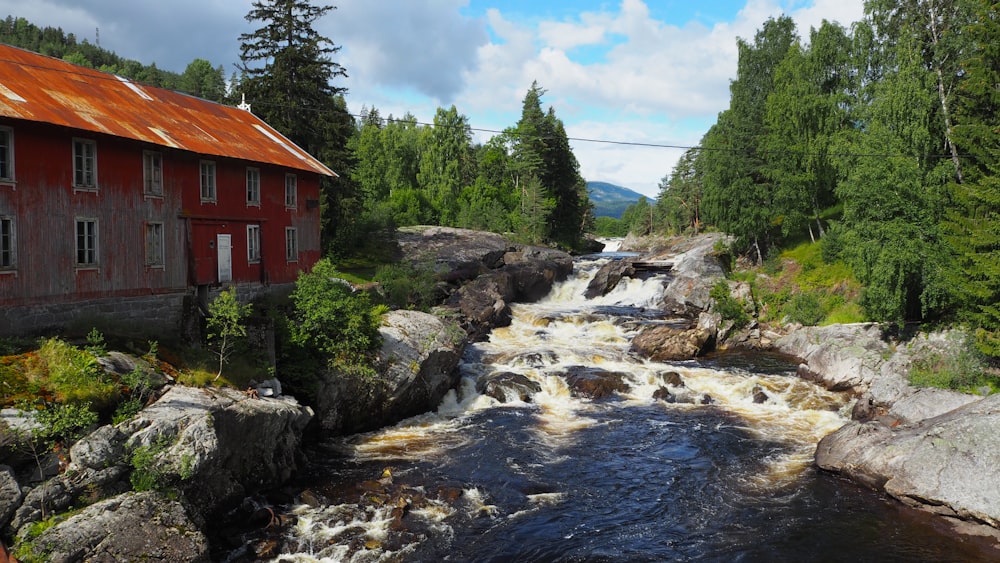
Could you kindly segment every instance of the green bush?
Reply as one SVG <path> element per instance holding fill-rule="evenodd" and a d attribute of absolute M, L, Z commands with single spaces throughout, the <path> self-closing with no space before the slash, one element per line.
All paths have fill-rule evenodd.
<path fill-rule="evenodd" d="M 809 292 L 802 292 L 793 295 L 789 301 L 785 304 L 783 310 L 790 322 L 798 323 L 802 325 L 809 326 L 817 325 L 825 318 L 826 314 L 823 304 L 820 299 L 815 293 Z"/>
<path fill-rule="evenodd" d="M 416 309 L 425 311 L 437 304 L 437 277 L 430 268 L 409 266 L 398 264 L 392 264 L 379 267 L 374 276 L 374 280 L 379 283 L 381 294 L 389 306 L 400 309 Z"/>
<path fill-rule="evenodd" d="M 320 353 L 332 364 L 340 366 L 367 366 L 374 353 L 380 348 L 382 341 L 379 330 L 384 307 L 375 307 L 366 293 L 353 293 L 352 288 L 337 278 L 334 268 L 328 260 L 324 259 L 316 263 L 311 273 L 301 273 L 291 297 L 295 307 L 288 326 L 292 343 Z"/>
<path fill-rule="evenodd" d="M 914 360 L 909 371 L 910 382 L 915 386 L 948 389 L 969 393 L 995 392 L 1000 386 L 1000 381 L 996 375 L 988 370 L 986 361 L 976 351 L 970 339 L 966 338 L 956 342 L 947 353 L 930 353 Z"/>
<path fill-rule="evenodd" d="M 54 394 L 56 401 L 64 403 L 91 403 L 101 406 L 112 402 L 117 396 L 117 389 L 113 381 L 106 375 L 95 357 L 91 352 L 77 348 L 57 338 L 51 338 L 44 341 L 37 351 L 37 356 L 42 364 L 42 371 L 48 374 L 35 373 L 35 377 L 46 380 L 42 383 Z"/>
<path fill-rule="evenodd" d="M 728 282 L 724 279 L 717 282 L 710 290 L 710 296 L 715 302 L 714 310 L 720 314 L 724 320 L 732 321 L 736 327 L 742 327 L 748 324 L 751 319 L 744 309 L 743 304 L 732 296 L 730 291 Z"/>

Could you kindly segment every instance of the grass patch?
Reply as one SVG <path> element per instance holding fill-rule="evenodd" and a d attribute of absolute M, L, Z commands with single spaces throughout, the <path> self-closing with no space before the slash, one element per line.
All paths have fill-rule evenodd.
<path fill-rule="evenodd" d="M 850 268 L 843 261 L 825 262 L 822 253 L 822 243 L 804 242 L 769 259 L 764 268 L 735 274 L 731 277 L 751 284 L 758 301 L 762 303 L 761 321 L 796 323 L 809 326 L 861 322 L 866 319 L 859 303 L 862 286 L 856 281 Z"/>
<path fill-rule="evenodd" d="M 1000 387 L 1000 377 L 995 370 L 990 370 L 986 361 L 977 353 L 969 338 L 956 340 L 947 352 L 929 352 L 914 360 L 909 371 L 910 383 L 918 387 L 927 387 L 956 390 L 960 392 L 987 395 L 996 392 Z"/>

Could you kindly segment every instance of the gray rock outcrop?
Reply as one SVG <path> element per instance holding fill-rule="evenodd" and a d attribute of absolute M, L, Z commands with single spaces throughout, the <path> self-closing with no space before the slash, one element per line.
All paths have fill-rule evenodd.
<path fill-rule="evenodd" d="M 992 395 L 915 424 L 890 427 L 878 421 L 851 423 L 824 438 L 817 447 L 816 462 L 821 468 L 837 472 L 882 491 L 910 505 L 944 515 L 1000 528 L 1000 462 L 1000 395 Z"/>
<path fill-rule="evenodd" d="M 187 515 L 181 503 L 154 492 L 138 493 L 128 493 L 90 505 L 81 512 L 47 529 L 29 543 L 30 553 L 34 558 L 55 563 L 66 563 L 82 561 L 152 561 L 175 562 L 210 562 L 208 541 Z"/>
<path fill-rule="evenodd" d="M 316 411 L 319 425 L 326 434 L 345 434 L 378 428 L 436 408 L 446 393 L 457 384 L 459 377 L 456 368 L 465 346 L 465 334 L 457 324 L 434 315 L 415 311 L 399 310 L 386 313 L 381 330 L 383 344 L 378 356 L 378 385 L 373 385 L 358 374 L 345 374 L 332 371 L 323 375 L 316 397 Z"/>
<path fill-rule="evenodd" d="M 510 304 L 514 302 L 532 302 L 544 297 L 556 282 L 565 279 L 573 270 L 572 257 L 567 253 L 550 248 L 513 244 L 500 235 L 455 228 L 419 226 L 400 229 L 398 239 L 404 261 L 420 265 L 429 265 L 441 280 L 449 284 L 444 307 L 460 317 L 462 327 L 472 340 L 483 340 L 494 327 L 507 326 L 510 322 Z"/>
<path fill-rule="evenodd" d="M 240 392 L 228 389 L 203 389 L 177 386 L 170 388 L 160 399 L 129 420 L 114 426 L 102 426 L 72 446 L 67 471 L 27 491 L 10 521 L 11 528 L 17 530 L 50 514 L 108 497 L 114 497 L 131 489 L 130 475 L 137 471 L 148 471 L 149 486 L 172 488 L 181 494 L 197 524 L 203 523 L 206 516 L 224 503 L 241 498 L 250 491 L 283 483 L 298 466 L 299 445 L 305 428 L 312 416 L 311 410 L 289 397 L 253 399 Z M 151 457 L 147 468 L 136 469 L 132 458 L 142 449 Z"/>

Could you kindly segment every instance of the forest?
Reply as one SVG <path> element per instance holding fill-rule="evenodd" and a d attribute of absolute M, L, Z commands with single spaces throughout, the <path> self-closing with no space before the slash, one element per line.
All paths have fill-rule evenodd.
<path fill-rule="evenodd" d="M 633 232 L 673 235 L 716 229 L 736 236 L 736 250 L 759 264 L 799 240 L 820 243 L 824 261 L 845 263 L 864 287 L 862 302 L 867 319 L 898 323 L 962 323 L 973 329 L 979 351 L 1000 357 L 1000 44 L 1000 3 L 984 0 L 865 0 L 865 17 L 848 29 L 831 21 L 806 31 L 784 16 L 764 22 L 753 37 L 738 40 L 738 71 L 730 86 L 730 103 L 702 139 L 662 178 L 657 200 L 638 202 L 622 219 Z M 261 27 L 238 38 L 242 58 L 230 78 L 206 60 L 196 59 L 179 75 L 120 58 L 58 29 L 41 29 L 18 17 L 0 23 L 0 41 L 225 103 L 236 103 L 244 95 L 256 114 L 341 174 L 323 188 L 323 241 L 329 256 L 371 252 L 373 243 L 399 226 L 428 223 L 508 233 L 522 241 L 579 249 L 594 226 L 592 208 L 562 121 L 541 102 L 546 90 L 536 82 L 526 91 L 520 120 L 484 143 L 474 142 L 470 123 L 455 107 L 438 109 L 432 124 L 419 123 L 413 115 L 383 116 L 376 107 L 348 110 L 345 69 L 333 60 L 341 47 L 316 32 L 312 24 L 332 8 L 297 0 L 256 0 L 245 18 Z"/>

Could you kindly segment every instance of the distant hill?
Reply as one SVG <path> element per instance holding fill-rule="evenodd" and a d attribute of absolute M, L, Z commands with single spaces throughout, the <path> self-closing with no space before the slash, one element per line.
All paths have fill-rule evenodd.
<path fill-rule="evenodd" d="M 588 195 L 594 206 L 594 215 L 610 217 L 620 219 L 623 212 L 630 206 L 638 202 L 640 198 L 644 197 L 652 202 L 651 198 L 627 188 L 604 182 L 587 182 Z"/>

